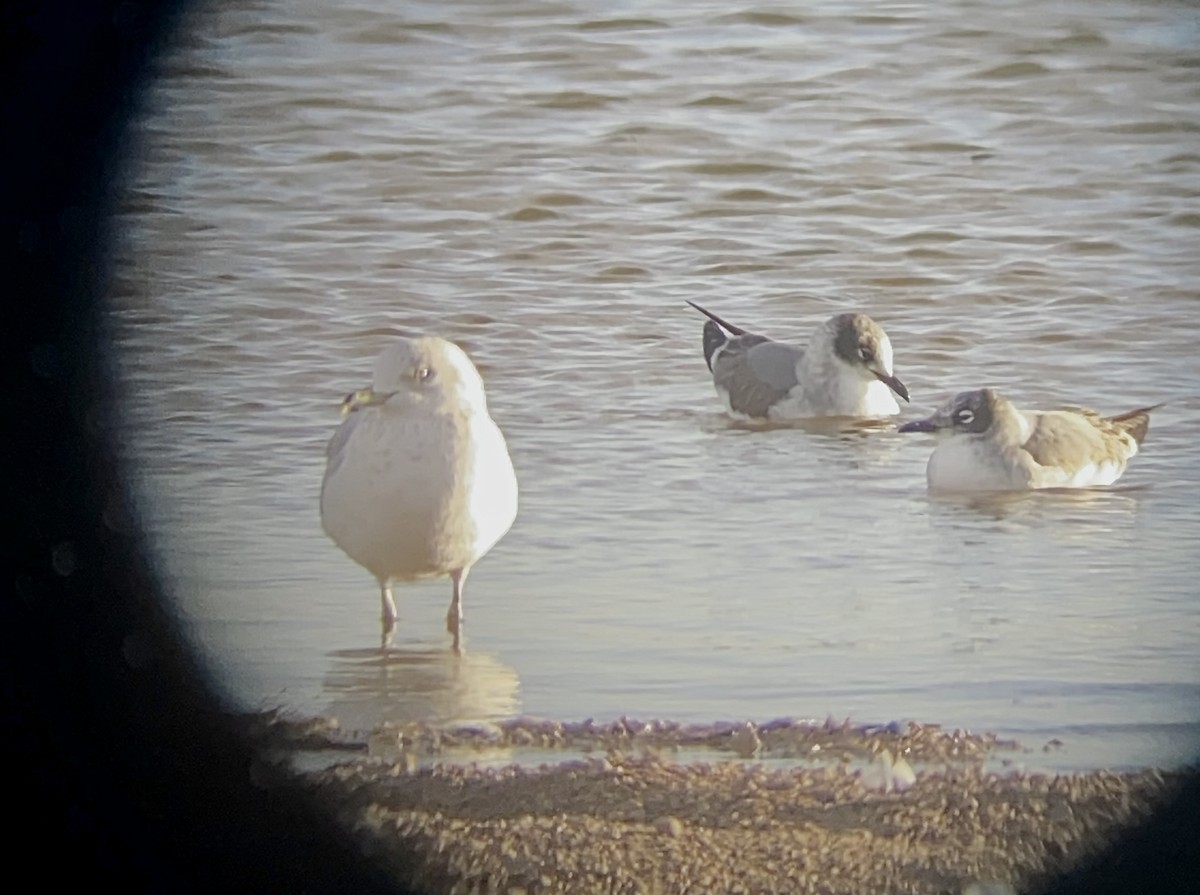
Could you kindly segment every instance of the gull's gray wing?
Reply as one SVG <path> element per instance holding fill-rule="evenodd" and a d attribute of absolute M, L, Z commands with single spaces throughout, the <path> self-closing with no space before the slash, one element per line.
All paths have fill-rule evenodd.
<path fill-rule="evenodd" d="M 786 397 L 798 383 L 795 366 L 804 353 L 801 349 L 756 335 L 748 334 L 730 339 L 716 359 L 713 368 L 714 381 L 717 387 L 727 393 L 730 409 L 751 417 L 767 418 L 771 407 Z"/>

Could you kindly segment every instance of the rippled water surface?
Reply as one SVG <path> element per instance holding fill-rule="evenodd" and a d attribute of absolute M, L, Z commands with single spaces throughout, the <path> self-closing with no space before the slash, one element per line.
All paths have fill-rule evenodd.
<path fill-rule="evenodd" d="M 264 3 L 203 5 L 182 23 L 135 126 L 120 209 L 111 335 L 127 412 L 121 436 L 146 525 L 181 621 L 237 704 L 336 713 L 351 727 L 391 720 L 660 717 L 694 721 L 836 714 L 868 723 L 909 718 L 1011 734 L 1030 745 L 1032 766 L 1176 764 L 1199 747 L 1200 395 L 1200 13 L 1189 2 L 817 3 L 792 6 L 565 2 Z M 1085 404 L 1110 413 L 1162 401 L 1143 452 L 1114 491 L 969 501 L 930 499 L 923 483 L 929 441 L 886 428 L 852 432 L 737 428 L 723 418 L 700 352 L 701 320 L 686 298 L 756 331 L 798 341 L 832 312 L 864 309 L 888 328 L 916 416 L 961 388 L 995 384 L 1023 405 Z M 434 332 L 460 342 L 479 363 L 521 480 L 521 513 L 511 533 L 475 568 L 466 594 L 467 652 L 454 657 L 443 627 L 449 583 L 402 587 L 395 649 L 380 653 L 376 585 L 323 535 L 316 510 L 325 450 L 344 394 L 369 382 L 372 360 L 395 333 Z"/>

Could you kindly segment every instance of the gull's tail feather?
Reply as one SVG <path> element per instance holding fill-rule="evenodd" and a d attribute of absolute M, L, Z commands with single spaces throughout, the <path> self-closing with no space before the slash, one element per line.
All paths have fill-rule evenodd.
<path fill-rule="evenodd" d="M 1151 412 L 1163 406 L 1161 403 L 1152 406 L 1135 409 L 1109 418 L 1109 422 L 1117 426 L 1117 428 L 1131 435 L 1140 447 L 1148 431 Z"/>

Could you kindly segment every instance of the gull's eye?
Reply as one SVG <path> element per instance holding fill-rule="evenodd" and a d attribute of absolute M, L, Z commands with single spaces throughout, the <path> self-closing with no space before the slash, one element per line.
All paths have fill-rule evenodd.
<path fill-rule="evenodd" d="M 434 371 L 429 366 L 420 366 L 414 370 L 413 377 L 419 383 L 425 383 L 433 379 L 434 375 Z"/>
<path fill-rule="evenodd" d="M 963 425 L 968 425 L 974 421 L 975 415 L 970 409 L 964 408 L 956 412 L 956 421 Z"/>
<path fill-rule="evenodd" d="M 858 355 L 863 362 L 869 363 L 875 359 L 875 353 L 873 349 L 869 344 L 864 343 L 859 345 L 858 350 Z"/>

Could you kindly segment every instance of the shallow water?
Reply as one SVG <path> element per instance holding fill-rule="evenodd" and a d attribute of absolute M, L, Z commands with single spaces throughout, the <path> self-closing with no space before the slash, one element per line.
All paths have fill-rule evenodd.
<path fill-rule="evenodd" d="M 1185 2 L 809 4 L 799 13 L 768 6 L 618 4 L 602 15 L 580 2 L 216 4 L 185 20 L 134 129 L 121 205 L 110 332 L 127 415 L 120 435 L 143 518 L 182 624 L 235 704 L 337 713 L 352 727 L 392 720 L 666 717 L 684 721 L 844 716 L 867 723 L 909 718 L 1012 735 L 1036 748 L 1028 760 L 1057 768 L 1181 763 L 1200 748 L 1200 555 L 1200 365 L 1196 353 L 1200 215 L 1200 12 Z M 466 655 L 449 653 L 446 581 L 401 588 L 395 651 L 380 655 L 375 583 L 323 536 L 316 509 L 325 451 L 344 394 L 368 383 L 372 361 L 394 333 L 435 332 L 460 342 L 478 362 L 521 480 L 521 513 L 511 533 L 475 568 L 466 592 Z M 686 298 L 758 332 L 799 341 L 830 313 L 864 309 L 887 327 L 913 401 L 901 418 L 924 414 L 958 389 L 993 384 L 1024 405 L 1084 404 L 1109 413 L 1166 400 L 1128 474 L 1113 491 L 967 500 L 930 499 L 922 477 L 930 442 L 893 429 L 740 428 L 723 418 L 699 349 L 701 321 Z"/>

